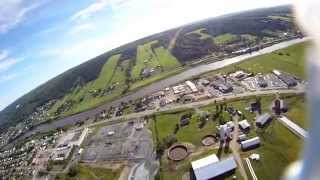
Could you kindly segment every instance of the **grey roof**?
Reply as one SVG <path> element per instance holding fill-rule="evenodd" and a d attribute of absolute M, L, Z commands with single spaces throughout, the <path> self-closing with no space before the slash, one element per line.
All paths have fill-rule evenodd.
<path fill-rule="evenodd" d="M 217 162 L 209 164 L 200 168 L 194 169 L 193 169 L 197 180 L 205 180 L 219 176 L 225 173 L 235 169 L 237 166 L 235 161 L 233 157 L 231 157 L 224 160 Z"/>
<path fill-rule="evenodd" d="M 259 137 L 255 137 L 250 139 L 240 142 L 241 146 L 242 149 L 246 149 L 256 145 L 258 145 L 262 142 L 260 142 L 260 138 Z"/>
<path fill-rule="evenodd" d="M 271 117 L 271 115 L 267 113 L 265 113 L 263 114 L 258 117 L 257 116 L 256 123 L 261 123 L 259 124 L 264 125 Z"/>

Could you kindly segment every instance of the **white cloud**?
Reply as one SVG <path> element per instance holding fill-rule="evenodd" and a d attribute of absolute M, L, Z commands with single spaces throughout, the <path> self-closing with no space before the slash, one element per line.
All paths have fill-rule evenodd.
<path fill-rule="evenodd" d="M 69 33 L 72 35 L 78 34 L 78 33 L 87 31 L 91 31 L 96 29 L 96 26 L 94 24 L 90 23 L 83 23 L 85 24 L 80 24 L 76 25 L 71 29 Z"/>
<path fill-rule="evenodd" d="M 97 0 L 97 1 L 91 4 L 87 7 L 79 11 L 71 17 L 72 22 L 74 20 L 81 19 L 85 19 L 89 17 L 94 13 L 104 10 L 109 3 L 109 0 Z"/>
<path fill-rule="evenodd" d="M 22 61 L 22 59 L 9 58 L 9 59 L 2 60 L 0 63 L 0 72 L 4 72 L 8 70 L 12 67 L 18 63 Z"/>
<path fill-rule="evenodd" d="M 34 10 L 44 3 L 45 0 L 36 1 L 36 0 L 25 1 L 23 0 L 1 0 L 0 13 L 0 33 L 5 33 L 7 32 L 23 21 L 27 14 L 33 10 Z"/>
<path fill-rule="evenodd" d="M 2 50 L 4 51 L 0 51 L 0 61 L 6 59 L 7 58 L 9 54 L 7 50 Z"/>
<path fill-rule="evenodd" d="M 81 10 L 76 13 L 71 17 L 71 21 L 73 21 L 81 19 L 86 19 L 93 15 L 94 14 L 101 11 L 105 10 L 105 8 L 109 6 L 115 8 L 123 5 L 125 1 L 126 2 L 131 0 L 96 0 L 95 2 L 91 4 L 87 7 Z"/>
<path fill-rule="evenodd" d="M 0 75 L 0 84 L 14 79 L 18 77 L 18 74 L 6 74 L 4 75 Z"/>

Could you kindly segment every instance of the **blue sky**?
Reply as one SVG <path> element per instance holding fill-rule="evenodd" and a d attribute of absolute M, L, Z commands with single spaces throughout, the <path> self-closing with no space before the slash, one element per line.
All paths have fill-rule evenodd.
<path fill-rule="evenodd" d="M 1 0 L 0 13 L 0 111 L 19 97 L 62 72 L 104 52 L 118 46 L 143 37 L 155 33 L 198 20 L 233 12 L 262 7 L 266 7 L 290 3 L 290 0 L 270 0 L 266 1 L 248 0 L 237 1 L 233 0 L 161 0 L 66 0 L 62 1 L 52 0 Z"/>

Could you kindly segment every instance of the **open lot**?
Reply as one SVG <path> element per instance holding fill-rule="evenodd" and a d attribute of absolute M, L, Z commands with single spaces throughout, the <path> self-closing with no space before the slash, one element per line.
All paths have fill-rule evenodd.
<path fill-rule="evenodd" d="M 56 178 L 58 180 L 101 180 L 117 180 L 119 177 L 121 172 L 121 168 L 116 170 L 109 169 L 105 168 L 101 168 L 93 167 L 81 164 L 80 164 L 76 166 L 76 170 L 77 172 L 75 176 L 71 177 L 67 174 L 58 174 Z"/>
<path fill-rule="evenodd" d="M 114 160 L 118 161 L 125 160 L 137 160 L 142 159 L 149 155 L 152 151 L 152 144 L 151 140 L 150 135 L 146 128 L 138 129 L 135 127 L 143 124 L 139 123 L 128 123 L 126 122 L 107 126 L 99 127 L 99 129 L 87 139 L 84 152 L 82 158 L 82 162 L 93 162 L 110 161 Z"/>

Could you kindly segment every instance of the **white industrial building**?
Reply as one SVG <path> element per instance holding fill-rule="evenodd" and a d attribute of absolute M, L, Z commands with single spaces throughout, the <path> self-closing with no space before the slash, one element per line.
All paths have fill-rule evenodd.
<path fill-rule="evenodd" d="M 250 125 L 248 121 L 246 120 L 241 120 L 243 121 L 239 121 L 239 123 L 238 123 L 240 128 L 244 130 L 250 129 Z"/>
<path fill-rule="evenodd" d="M 214 154 L 211 155 L 206 157 L 192 162 L 191 163 L 193 171 L 194 178 L 197 180 L 204 180 L 216 178 L 227 173 L 232 171 L 236 169 L 237 166 L 235 161 L 233 157 L 230 157 L 226 159 L 219 161 L 218 157 Z"/>
<path fill-rule="evenodd" d="M 263 127 L 267 122 L 271 120 L 272 117 L 271 116 L 269 113 L 265 113 L 257 117 L 256 121 L 256 125 L 260 127 Z"/>
<path fill-rule="evenodd" d="M 240 142 L 241 146 L 241 149 L 244 150 L 252 148 L 260 145 L 261 141 L 260 143 L 260 139 L 259 137 L 256 137 L 243 141 Z"/>
<path fill-rule="evenodd" d="M 198 90 L 195 84 L 192 82 L 188 80 L 188 81 L 185 82 L 188 87 L 190 88 L 193 93 L 198 92 Z"/>

